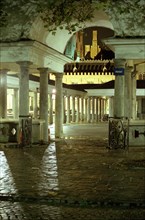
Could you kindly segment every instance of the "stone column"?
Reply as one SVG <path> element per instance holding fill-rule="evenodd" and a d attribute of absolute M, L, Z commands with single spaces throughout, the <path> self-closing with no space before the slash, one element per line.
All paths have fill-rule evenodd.
<path fill-rule="evenodd" d="M 126 60 L 122 59 L 115 59 L 115 88 L 114 95 L 115 93 L 114 100 L 114 117 L 124 117 L 124 72 L 125 64 Z"/>
<path fill-rule="evenodd" d="M 70 123 L 70 96 L 68 96 L 66 97 L 67 105 L 67 121 L 66 119 L 67 123 Z"/>
<path fill-rule="evenodd" d="M 94 123 L 95 119 L 95 101 L 93 96 L 92 99 L 92 121 L 91 119 L 92 123 Z"/>
<path fill-rule="evenodd" d="M 114 97 L 110 97 L 109 100 L 109 117 L 113 117 L 114 115 Z"/>
<path fill-rule="evenodd" d="M 102 100 L 103 99 L 99 98 L 99 104 L 98 102 L 99 106 L 99 121 L 103 120 L 102 119 L 102 105 L 101 104 Z"/>
<path fill-rule="evenodd" d="M 90 123 L 90 97 L 88 97 L 87 102 L 87 122 Z"/>
<path fill-rule="evenodd" d="M 34 102 L 33 106 L 34 110 L 34 119 L 37 119 L 38 117 L 38 104 L 37 106 L 38 100 L 38 87 L 34 93 Z"/>
<path fill-rule="evenodd" d="M 108 101 L 108 98 L 105 98 L 104 101 L 104 114 L 107 114 Z"/>
<path fill-rule="evenodd" d="M 23 117 L 28 117 L 29 115 L 29 67 L 32 63 L 28 61 L 20 61 L 22 62 L 18 62 L 16 63 L 20 65 L 19 83 L 19 116 L 21 117 L 25 116 Z"/>
<path fill-rule="evenodd" d="M 4 69 L 2 70 L 0 70 L 0 118 L 6 118 L 7 116 L 7 72 L 10 70 Z"/>
<path fill-rule="evenodd" d="M 62 82 L 63 74 L 59 73 L 55 73 L 55 78 L 56 78 L 55 82 L 56 92 L 55 109 L 55 137 L 57 138 L 61 138 L 63 134 L 63 93 Z"/>
<path fill-rule="evenodd" d="M 75 122 L 75 98 L 76 97 L 72 96 L 72 122 Z"/>
<path fill-rule="evenodd" d="M 124 116 L 130 119 L 131 117 L 131 111 L 132 107 L 131 103 L 132 105 L 131 100 L 131 73 L 132 67 L 128 66 L 127 65 L 125 69 L 124 84 Z"/>
<path fill-rule="evenodd" d="M 81 121 L 84 121 L 84 98 L 82 96 L 80 100 L 81 102 L 81 113 L 80 117 Z"/>
<path fill-rule="evenodd" d="M 105 101 L 103 97 L 101 100 L 101 118 L 102 120 L 104 115 L 105 109 L 105 102 L 103 101 Z"/>
<path fill-rule="evenodd" d="M 66 96 L 63 95 L 63 122 L 65 125 L 66 121 Z"/>
<path fill-rule="evenodd" d="M 84 121 L 87 122 L 87 99 L 89 98 L 85 98 L 84 101 Z"/>
<path fill-rule="evenodd" d="M 96 116 L 95 119 L 96 117 L 96 122 L 98 122 L 98 98 L 96 96 L 96 100 L 95 98 L 96 102 L 95 103 L 96 108 L 95 106 L 96 110 L 96 113 L 95 111 Z"/>
<path fill-rule="evenodd" d="M 44 142 L 48 142 L 48 68 L 38 68 L 38 69 L 40 73 L 40 119 L 44 120 L 43 131 L 43 140 Z"/>
<path fill-rule="evenodd" d="M 80 108 L 79 97 L 76 97 L 76 123 L 78 123 L 80 119 Z"/>
<path fill-rule="evenodd" d="M 137 113 L 138 119 L 142 119 L 142 99 L 143 98 L 139 97 L 137 99 Z"/>
<path fill-rule="evenodd" d="M 17 88 L 15 88 L 14 91 L 13 100 L 13 104 L 14 118 L 17 119 L 19 118 L 19 92 Z"/>
<path fill-rule="evenodd" d="M 49 124 L 53 124 L 53 103 L 52 94 L 49 94 Z"/>
<path fill-rule="evenodd" d="M 136 119 L 137 117 L 136 102 L 136 72 L 132 72 L 131 77 L 131 88 L 132 92 L 131 90 L 131 96 L 132 110 L 132 119 Z"/>

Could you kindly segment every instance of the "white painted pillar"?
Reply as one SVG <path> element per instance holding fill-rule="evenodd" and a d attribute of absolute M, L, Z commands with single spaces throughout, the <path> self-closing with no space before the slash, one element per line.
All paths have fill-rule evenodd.
<path fill-rule="evenodd" d="M 80 112 L 80 120 L 83 121 L 84 121 L 84 98 L 82 96 L 80 99 L 80 109 L 81 107 Z"/>
<path fill-rule="evenodd" d="M 104 98 L 101 98 L 101 119 L 102 121 L 105 111 L 105 109 Z"/>
<path fill-rule="evenodd" d="M 38 101 L 38 88 L 36 88 L 36 91 L 34 93 L 34 101 L 33 105 L 34 113 L 34 119 L 37 119 L 38 117 L 38 103 L 37 105 Z"/>
<path fill-rule="evenodd" d="M 88 97 L 87 102 L 87 123 L 90 123 L 90 97 Z"/>
<path fill-rule="evenodd" d="M 70 96 L 67 96 L 66 99 L 67 104 L 66 102 L 67 105 L 67 123 L 70 123 Z"/>
<path fill-rule="evenodd" d="M 19 83 L 19 116 L 22 117 L 28 117 L 29 115 L 29 67 L 32 63 L 28 61 L 20 61 L 22 62 L 18 62 L 16 63 L 20 65 Z"/>
<path fill-rule="evenodd" d="M 14 90 L 13 100 L 13 104 L 14 118 L 17 119 L 19 118 L 19 92 L 18 88 L 14 88 L 13 92 Z"/>
<path fill-rule="evenodd" d="M 109 117 L 113 117 L 114 115 L 114 97 L 110 97 L 109 100 Z"/>
<path fill-rule="evenodd" d="M 137 115 L 139 119 L 142 119 L 142 99 L 143 98 L 139 97 L 137 99 Z"/>
<path fill-rule="evenodd" d="M 114 95 L 115 93 L 114 98 L 114 117 L 123 117 L 124 115 L 124 72 L 125 64 L 126 60 L 122 59 L 115 59 L 115 88 Z"/>
<path fill-rule="evenodd" d="M 76 123 L 78 123 L 80 119 L 80 108 L 79 97 L 76 97 Z"/>
<path fill-rule="evenodd" d="M 53 124 L 53 103 L 52 94 L 49 94 L 49 106 L 48 104 L 49 112 L 49 124 Z"/>
<path fill-rule="evenodd" d="M 85 98 L 84 101 L 84 121 L 87 122 L 87 99 L 89 98 Z"/>
<path fill-rule="evenodd" d="M 98 122 L 98 98 L 96 96 L 95 103 L 95 109 L 96 109 L 95 113 L 96 117 L 95 115 L 95 121 Z"/>
<path fill-rule="evenodd" d="M 101 105 L 102 101 L 102 98 L 99 98 L 99 121 L 103 120 L 102 119 L 102 103 Z"/>
<path fill-rule="evenodd" d="M 55 84 L 56 92 L 55 109 L 55 137 L 57 138 L 61 138 L 63 135 L 63 93 L 62 82 L 63 74 L 61 73 L 55 73 L 55 79 L 56 77 Z"/>
<path fill-rule="evenodd" d="M 2 69 L 1 71 L 0 69 L 0 118 L 6 118 L 7 116 L 7 72 L 10 71 L 6 69 Z"/>
<path fill-rule="evenodd" d="M 108 101 L 108 99 L 106 97 L 104 100 L 104 114 L 107 114 Z"/>
<path fill-rule="evenodd" d="M 72 96 L 72 122 L 75 122 L 75 98 L 76 97 Z"/>
<path fill-rule="evenodd" d="M 131 90 L 131 96 L 132 110 L 132 118 L 135 119 L 137 118 L 137 111 L 136 106 L 137 108 L 136 103 L 136 71 L 135 73 L 133 72 L 132 71 L 131 78 L 131 88 L 132 92 Z"/>
<path fill-rule="evenodd" d="M 124 116 L 130 119 L 131 117 L 131 112 L 132 114 L 131 108 L 132 110 L 131 95 L 131 73 L 132 67 L 128 66 L 127 65 L 125 69 L 124 82 Z"/>
<path fill-rule="evenodd" d="M 92 99 L 92 121 L 91 119 L 92 123 L 94 123 L 95 119 L 95 101 L 93 96 Z"/>
<path fill-rule="evenodd" d="M 66 123 L 66 96 L 63 95 L 63 123 Z"/>
<path fill-rule="evenodd" d="M 44 142 L 48 142 L 48 68 L 38 68 L 38 69 L 40 73 L 40 119 L 44 120 L 43 133 L 43 140 Z"/>

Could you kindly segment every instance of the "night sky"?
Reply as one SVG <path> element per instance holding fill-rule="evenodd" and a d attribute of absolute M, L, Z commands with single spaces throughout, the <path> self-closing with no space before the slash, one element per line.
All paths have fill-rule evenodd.
<path fill-rule="evenodd" d="M 112 37 L 114 36 L 114 32 L 111 30 L 107 28 L 101 27 L 92 27 L 84 29 L 84 45 L 89 44 L 87 45 L 91 45 L 92 43 L 92 34 L 93 30 L 97 30 L 98 36 L 98 43 L 101 48 L 102 46 L 102 44 L 101 39 L 105 38 Z"/>

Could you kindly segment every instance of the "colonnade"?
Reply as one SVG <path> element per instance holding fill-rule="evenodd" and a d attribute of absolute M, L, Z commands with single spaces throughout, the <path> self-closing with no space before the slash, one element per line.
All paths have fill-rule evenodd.
<path fill-rule="evenodd" d="M 105 114 L 107 114 L 107 107 L 109 104 L 109 98 L 95 97 L 96 96 L 89 97 L 85 97 L 69 95 L 67 96 L 62 94 L 62 100 L 63 100 L 61 104 L 63 104 L 61 107 L 60 104 L 57 100 L 56 98 L 57 98 L 56 94 L 49 94 L 48 92 L 48 123 L 51 124 L 55 123 L 55 111 L 60 111 L 60 108 L 62 108 L 62 124 L 69 123 L 79 123 L 83 122 L 88 123 L 95 123 L 103 120 L 104 113 Z M 32 116 L 34 119 L 41 118 L 38 110 L 37 111 L 37 115 L 35 109 L 38 109 L 39 103 L 38 100 L 38 96 L 39 92 L 35 90 L 32 95 L 33 99 L 37 96 L 37 101 L 33 102 L 33 111 Z M 59 103 L 58 110 L 54 107 Z"/>
<path fill-rule="evenodd" d="M 107 99 L 102 98 L 93 96 L 91 97 L 85 96 L 87 97 L 73 96 L 65 96 L 63 97 L 64 101 L 64 123 L 78 123 L 82 122 L 89 123 L 95 123 L 102 120 L 103 117 L 106 112 Z"/>
<path fill-rule="evenodd" d="M 95 123 L 102 120 L 104 115 L 108 113 L 109 117 L 126 117 L 135 119 L 137 117 L 136 106 L 136 80 L 135 73 L 133 69 L 133 66 L 126 62 L 126 60 L 120 59 L 115 59 L 115 92 L 114 97 L 102 98 L 104 97 L 89 96 L 85 95 L 83 96 L 67 94 L 63 94 L 63 90 L 62 83 L 63 73 L 54 73 L 55 77 L 55 89 L 56 87 L 55 100 L 53 97 L 54 94 L 48 94 L 48 80 L 49 72 L 48 68 L 41 67 L 37 69 L 40 74 L 40 88 L 34 92 L 33 109 L 33 119 L 38 118 L 39 114 L 39 119 L 44 121 L 43 132 L 44 141 L 48 141 L 48 123 L 52 124 L 53 122 L 55 125 L 55 136 L 59 138 L 63 135 L 63 123 L 78 123 L 82 122 L 89 123 Z M 29 67 L 33 64 L 27 60 L 22 62 L 17 62 L 20 68 L 19 77 L 19 88 L 14 88 L 14 96 L 13 105 L 14 117 L 20 119 L 20 127 L 21 125 L 21 119 L 29 117 Z M 7 73 L 9 70 L 5 69 L 0 71 L 0 118 L 7 118 Z M 138 113 L 142 114 L 141 113 L 141 99 L 138 103 Z M 53 113 L 55 113 L 55 120 L 53 117 Z M 40 92 L 39 101 L 38 100 L 38 95 Z M 39 104 L 39 113 L 38 110 L 38 102 Z M 48 114 L 49 116 L 49 122 L 48 119 Z"/>

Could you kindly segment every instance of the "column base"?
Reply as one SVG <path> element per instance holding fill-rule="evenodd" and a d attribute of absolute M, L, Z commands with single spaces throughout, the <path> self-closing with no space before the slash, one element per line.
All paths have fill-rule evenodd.
<path fill-rule="evenodd" d="M 113 149 L 117 149 L 119 148 L 124 149 L 128 147 L 129 143 L 129 120 L 127 118 L 123 118 L 123 117 L 121 118 L 109 118 L 109 144 L 108 148 Z"/>

